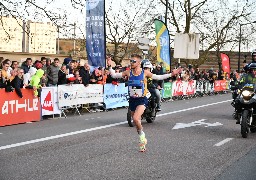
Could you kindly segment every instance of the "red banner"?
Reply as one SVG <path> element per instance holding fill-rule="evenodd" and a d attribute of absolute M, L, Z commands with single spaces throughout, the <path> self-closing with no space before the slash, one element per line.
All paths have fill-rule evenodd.
<path fill-rule="evenodd" d="M 227 90 L 227 88 L 226 83 L 227 85 L 226 80 L 215 80 L 214 83 L 214 90 L 215 92 Z"/>
<path fill-rule="evenodd" d="M 33 90 L 27 89 L 22 89 L 23 98 L 18 97 L 18 95 L 14 92 L 5 92 L 5 89 L 0 89 L 0 95 L 1 93 L 0 100 L 1 111 L 0 116 L 0 126 L 3 126 L 16 124 L 34 121 L 40 121 L 41 117 L 41 107 L 39 99 L 33 97 Z"/>
<path fill-rule="evenodd" d="M 228 73 L 229 76 L 230 73 L 230 61 L 228 55 L 227 55 L 223 53 L 220 54 L 222 61 L 222 68 L 224 72 Z"/>

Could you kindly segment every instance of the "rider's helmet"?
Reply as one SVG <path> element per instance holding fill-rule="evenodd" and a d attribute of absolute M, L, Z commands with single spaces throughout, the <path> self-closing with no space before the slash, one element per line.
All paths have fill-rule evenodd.
<path fill-rule="evenodd" d="M 150 70 L 151 71 L 153 67 L 150 61 L 148 60 L 143 60 L 142 63 L 142 68 L 144 69 L 145 68 L 149 68 Z"/>
<path fill-rule="evenodd" d="M 252 49 L 251 56 L 252 56 L 252 60 L 256 62 L 256 49 L 254 49 L 253 51 Z"/>
<path fill-rule="evenodd" d="M 256 70 L 256 63 L 251 63 L 248 65 L 248 69 L 251 70 Z"/>

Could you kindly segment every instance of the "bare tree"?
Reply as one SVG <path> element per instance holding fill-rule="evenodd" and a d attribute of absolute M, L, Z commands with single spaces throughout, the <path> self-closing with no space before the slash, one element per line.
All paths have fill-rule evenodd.
<path fill-rule="evenodd" d="M 254 1 L 241 0 L 233 2 L 229 1 L 219 0 L 214 1 L 204 0 L 195 3 L 190 0 L 180 1 L 182 0 L 174 1 L 168 1 L 168 4 L 166 4 L 166 0 L 160 0 L 162 4 L 168 5 L 168 22 L 173 29 L 174 27 L 177 31 L 170 35 L 173 35 L 177 32 L 189 33 L 196 32 L 201 34 L 200 44 L 204 44 L 202 48 L 203 52 L 198 60 L 187 60 L 183 62 L 187 64 L 199 65 L 203 64 L 208 57 L 209 51 L 216 50 L 219 55 L 219 51 L 232 47 L 238 41 L 237 36 L 237 31 L 239 23 L 243 21 L 250 22 L 252 17 L 251 11 L 256 7 Z"/>
<path fill-rule="evenodd" d="M 108 47 L 107 52 L 114 54 L 114 61 L 116 64 L 120 64 L 124 58 L 128 56 L 132 53 L 141 52 L 137 46 L 137 41 L 138 37 L 143 37 L 144 24 L 147 23 L 150 12 L 153 8 L 153 0 L 148 1 L 146 0 L 137 1 L 135 0 L 130 0 L 126 1 L 122 1 L 117 9 L 116 1 L 111 1 L 111 2 L 106 12 L 106 29 L 107 33 L 106 38 L 107 42 L 112 44 L 113 46 Z"/>

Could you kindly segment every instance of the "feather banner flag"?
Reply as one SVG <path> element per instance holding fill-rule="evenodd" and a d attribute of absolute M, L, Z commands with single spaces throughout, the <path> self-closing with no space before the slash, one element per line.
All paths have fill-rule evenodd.
<path fill-rule="evenodd" d="M 170 70 L 171 63 L 170 52 L 170 41 L 169 32 L 165 24 L 161 20 L 155 19 L 154 23 L 155 25 L 156 38 L 157 46 L 157 62 L 159 63 L 163 62 L 164 67 L 163 68 L 167 69 L 165 70 Z"/>
<path fill-rule="evenodd" d="M 105 26 L 105 0 L 87 0 L 86 3 L 86 48 L 88 61 L 90 65 L 96 67 L 100 66 L 105 67 L 106 63 L 106 47 Z"/>
<path fill-rule="evenodd" d="M 226 72 L 229 76 L 230 72 L 230 63 L 229 56 L 228 55 L 224 53 L 220 53 L 220 54 L 222 61 L 222 68 L 224 72 Z"/>

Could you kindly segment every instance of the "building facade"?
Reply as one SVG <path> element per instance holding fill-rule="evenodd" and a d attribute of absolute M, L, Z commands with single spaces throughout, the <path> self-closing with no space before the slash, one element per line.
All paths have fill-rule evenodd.
<path fill-rule="evenodd" d="M 49 22 L 45 23 L 28 21 L 26 22 L 18 18 L 1 16 L 0 18 L 4 24 L 0 25 L 0 51 L 16 52 L 39 53 L 56 54 L 56 45 L 57 31 L 57 27 L 53 25 L 53 24 Z"/>
<path fill-rule="evenodd" d="M 18 52 L 22 52 L 22 48 L 23 32 L 23 22 L 21 19 L 17 18 L 7 17 L 3 16 L 1 17 L 0 30 L 0 51 Z"/>
<path fill-rule="evenodd" d="M 49 22 L 45 23 L 40 23 L 36 22 L 28 21 L 26 25 L 28 33 L 25 34 L 26 38 L 26 52 L 33 53 L 41 53 L 52 54 L 56 54 L 56 45 L 57 31 L 57 27 L 53 25 L 53 24 Z"/>

